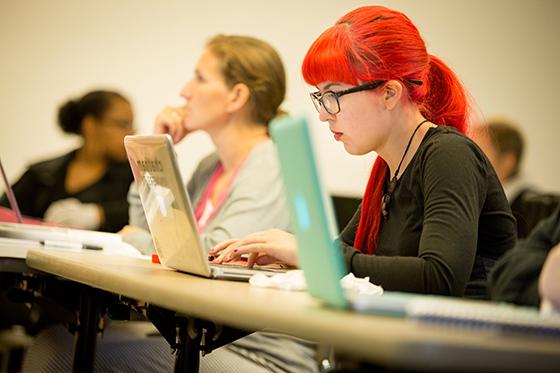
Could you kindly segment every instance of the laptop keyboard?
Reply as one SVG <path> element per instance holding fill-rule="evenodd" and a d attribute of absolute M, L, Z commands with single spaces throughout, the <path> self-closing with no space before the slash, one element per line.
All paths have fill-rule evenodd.
<path fill-rule="evenodd" d="M 220 264 L 214 263 L 210 263 L 210 267 L 219 268 L 238 269 L 253 272 L 262 272 L 279 273 L 283 273 L 287 271 L 287 269 L 278 267 L 259 266 L 255 266 L 252 268 L 247 268 L 246 264 L 240 263 L 224 263 Z"/>

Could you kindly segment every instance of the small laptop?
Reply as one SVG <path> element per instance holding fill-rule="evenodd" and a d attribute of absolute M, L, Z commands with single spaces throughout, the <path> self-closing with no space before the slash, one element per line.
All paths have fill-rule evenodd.
<path fill-rule="evenodd" d="M 169 135 L 133 135 L 125 137 L 124 143 L 153 241 L 160 261 L 166 266 L 177 270 L 210 278 L 246 281 L 252 276 L 257 273 L 273 274 L 286 271 L 286 269 L 262 267 L 250 269 L 244 265 L 226 264 L 218 265 L 209 262 L 207 253 L 201 242 L 191 203 L 186 191 L 177 163 L 172 141 Z"/>
<path fill-rule="evenodd" d="M 448 297 L 386 291 L 381 295 L 349 293 L 344 291 L 339 281 L 348 271 L 344 262 L 338 241 L 334 241 L 337 231 L 331 200 L 323 190 L 316 165 L 311 138 L 306 120 L 302 118 L 283 117 L 271 122 L 271 135 L 277 147 L 297 244 L 299 265 L 303 269 L 309 293 L 327 305 L 338 308 L 350 308 L 360 312 L 371 313 L 406 318 L 425 323 L 459 326 L 464 328 L 527 333 L 560 337 L 560 315 L 542 315 L 535 309 L 524 307 Z"/>

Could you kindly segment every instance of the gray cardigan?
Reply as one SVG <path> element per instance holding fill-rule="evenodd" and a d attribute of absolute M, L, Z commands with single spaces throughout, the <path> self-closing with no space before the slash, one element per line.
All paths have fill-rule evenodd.
<path fill-rule="evenodd" d="M 275 146 L 271 140 L 266 140 L 256 145 L 242 165 L 232 183 L 228 196 L 204 229 L 201 235 L 201 240 L 205 249 L 209 250 L 219 242 L 232 238 L 240 238 L 251 233 L 267 229 L 276 228 L 289 231 L 289 213 L 283 187 Z M 124 239 L 146 254 L 153 251 L 153 244 L 149 235 L 147 223 L 136 186 L 132 183 L 128 196 L 130 225 L 141 227 L 143 231 L 127 235 Z M 203 159 L 198 165 L 187 185 L 187 191 L 192 203 L 193 209 L 197 205 L 204 193 L 212 175 L 219 163 L 218 153 L 212 153 Z"/>
<path fill-rule="evenodd" d="M 250 233 L 273 228 L 289 230 L 289 215 L 275 146 L 270 139 L 256 145 L 237 173 L 226 199 L 209 221 L 201 235 L 201 240 L 207 251 L 220 242 L 232 238 L 240 238 Z M 275 333 L 266 333 L 258 332 L 234 342 L 226 347 L 254 362 L 255 356 L 271 365 L 268 367 L 289 366 L 298 371 L 316 372 L 314 343 Z M 219 159 L 216 153 L 212 153 L 200 162 L 187 185 L 187 191 L 194 209 L 202 197 L 213 173 L 219 164 Z M 134 183 L 130 189 L 128 198 L 130 205 L 129 215 L 131 224 L 147 229 L 147 223 L 137 190 Z M 127 241 L 146 253 L 153 251 L 153 243 L 146 229 L 124 237 Z"/>

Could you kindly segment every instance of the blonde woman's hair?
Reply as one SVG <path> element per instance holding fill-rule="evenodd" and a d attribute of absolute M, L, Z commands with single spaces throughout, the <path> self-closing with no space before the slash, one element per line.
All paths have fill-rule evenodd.
<path fill-rule="evenodd" d="M 266 42 L 252 37 L 220 34 L 211 38 L 207 44 L 207 48 L 218 58 L 226 84 L 231 88 L 239 83 L 245 84 L 250 89 L 250 97 L 249 101 L 252 118 L 255 122 L 267 125 L 275 117 L 283 113 L 279 108 L 285 97 L 286 87 L 286 79 L 284 67 L 280 57 L 274 48 Z"/>

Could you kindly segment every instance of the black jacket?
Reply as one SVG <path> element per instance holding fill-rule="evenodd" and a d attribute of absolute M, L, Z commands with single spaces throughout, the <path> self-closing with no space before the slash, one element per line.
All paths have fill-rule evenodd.
<path fill-rule="evenodd" d="M 64 185 L 69 164 L 75 156 L 76 150 L 65 155 L 33 164 L 13 186 L 14 192 L 22 214 L 30 217 L 43 218 L 46 210 L 55 201 L 67 198 L 75 198 L 84 203 L 97 203 L 103 208 L 105 216 L 105 223 L 98 229 L 102 231 L 116 232 L 128 223 L 128 205 L 126 197 L 133 178 L 128 162 L 116 163 L 111 163 L 102 178 L 93 184 L 75 193 L 68 193 Z M 5 193 L 0 200 L 0 205 L 6 207 L 10 206 Z"/>
<path fill-rule="evenodd" d="M 517 233 L 519 239 L 527 237 L 540 221 L 550 216 L 560 205 L 560 195 L 551 193 L 544 193 L 528 188 L 520 192 L 511 203 L 511 209 L 513 214 L 517 221 Z"/>
<path fill-rule="evenodd" d="M 490 275 L 489 280 L 490 295 L 493 300 L 538 307 L 540 303 L 538 288 L 539 277 L 546 258 L 550 250 L 560 243 L 560 207 L 554 213 L 540 223 L 526 239 L 519 241 L 515 248 L 507 253 L 497 262 Z"/>

